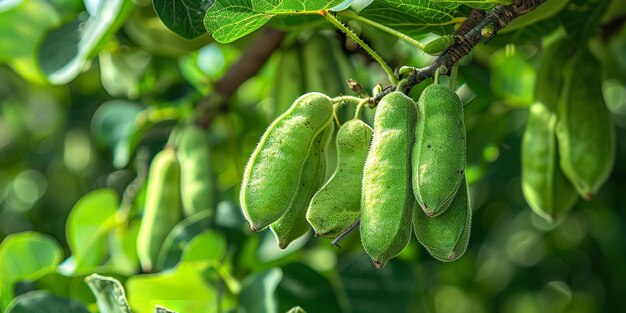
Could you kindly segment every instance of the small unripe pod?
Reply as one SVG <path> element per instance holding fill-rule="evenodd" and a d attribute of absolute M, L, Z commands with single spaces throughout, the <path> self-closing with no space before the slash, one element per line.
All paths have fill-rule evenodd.
<path fill-rule="evenodd" d="M 250 224 L 252 231 L 260 231 L 283 215 L 292 202 L 297 190 L 301 172 L 309 150 L 317 135 L 329 125 L 333 115 L 333 105 L 330 98 L 321 93 L 313 92 L 299 97 L 286 112 L 280 116 L 269 126 L 246 165 L 240 195 L 240 202 L 244 216 Z"/>

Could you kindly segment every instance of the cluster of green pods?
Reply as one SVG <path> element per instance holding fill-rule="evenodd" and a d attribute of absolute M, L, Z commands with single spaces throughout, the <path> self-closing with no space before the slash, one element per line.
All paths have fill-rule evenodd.
<path fill-rule="evenodd" d="M 615 155 L 615 137 L 613 125 L 601 90 L 602 78 L 601 67 L 597 59 L 586 49 L 580 50 L 565 39 L 558 39 L 545 47 L 538 71 L 534 98 L 535 102 L 530 106 L 526 128 L 522 142 L 522 190 L 528 204 L 533 211 L 551 223 L 555 223 L 577 203 L 577 194 L 590 201 L 608 177 L 613 167 Z"/>
<path fill-rule="evenodd" d="M 266 131 L 249 160 L 245 170 L 240 196 L 242 210 L 253 231 L 259 231 L 270 225 L 280 248 L 286 248 L 291 242 L 307 233 L 311 227 L 317 237 L 341 238 L 359 225 L 361 243 L 377 268 L 383 268 L 387 262 L 403 251 L 414 233 L 421 244 L 437 259 L 444 261 L 454 261 L 464 253 L 469 241 L 471 214 L 468 189 L 464 174 L 466 156 L 465 147 L 465 132 L 462 104 L 455 92 L 447 87 L 435 84 L 426 88 L 417 102 L 400 92 L 390 92 L 383 97 L 376 107 L 373 128 L 357 117 L 341 125 L 336 135 L 336 167 L 328 179 L 325 175 L 327 146 L 333 133 L 332 118 L 335 111 L 333 100 L 320 93 L 308 93 L 297 99 L 285 113 L 277 118 Z"/>
<path fill-rule="evenodd" d="M 150 272 L 155 270 L 157 261 L 167 237 L 182 218 L 198 214 L 203 214 L 210 218 L 214 215 L 216 192 L 210 160 L 210 149 L 206 132 L 195 125 L 190 124 L 173 133 L 175 145 L 169 145 L 163 150 L 157 153 L 151 163 L 147 179 L 146 199 L 137 239 L 137 250 L 139 261 L 144 272 Z"/>

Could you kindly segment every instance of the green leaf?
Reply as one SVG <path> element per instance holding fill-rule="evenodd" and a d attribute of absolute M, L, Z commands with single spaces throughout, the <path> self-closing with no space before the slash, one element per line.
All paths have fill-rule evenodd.
<path fill-rule="evenodd" d="M 203 20 L 207 10 L 216 0 L 153 0 L 154 8 L 160 18 L 167 27 L 181 36 L 191 40 L 207 32 L 203 24 Z"/>
<path fill-rule="evenodd" d="M 126 288 L 130 305 L 134 313 L 153 313 L 155 304 L 162 305 L 179 312 L 199 312 L 208 313 L 217 312 L 217 297 L 215 287 L 206 283 L 203 277 L 203 273 L 207 268 L 207 266 L 198 266 L 194 264 L 189 264 L 183 263 L 171 271 L 168 271 L 156 274 L 132 276 L 126 283 Z"/>
<path fill-rule="evenodd" d="M 76 204 L 68 216 L 66 227 L 66 233 L 67 241 L 76 263 L 76 268 L 101 265 L 107 253 L 107 235 L 111 228 L 116 225 L 116 213 L 119 202 L 117 194 L 112 189 L 100 189 L 91 192 L 82 197 Z"/>
<path fill-rule="evenodd" d="M 354 257 L 340 265 L 340 271 L 341 279 L 352 308 L 354 312 L 368 313 L 381 312 L 407 312 L 407 308 L 410 298 L 416 293 L 416 283 L 407 264 L 398 260 L 391 260 L 385 267 L 383 271 L 376 270 L 372 264 L 371 260 L 365 253 L 358 257 Z"/>
<path fill-rule="evenodd" d="M 5 313 L 89 313 L 89 311 L 79 302 L 54 295 L 46 291 L 32 291 L 15 298 L 7 308 Z"/>
<path fill-rule="evenodd" d="M 132 313 L 126 299 L 125 291 L 119 281 L 111 277 L 102 276 L 97 274 L 93 274 L 85 278 L 85 281 L 96 297 L 98 306 L 100 313 Z"/>
<path fill-rule="evenodd" d="M 161 248 L 157 262 L 156 269 L 159 271 L 175 267 L 180 260 L 184 249 L 191 240 L 199 234 L 208 229 L 210 220 L 209 219 L 211 213 L 208 211 L 201 211 L 185 219 L 177 224 L 166 238 Z"/>
<path fill-rule="evenodd" d="M 464 16 L 455 11 L 439 7 L 429 0 L 403 0 L 399 1 L 383 0 L 376 0 L 360 12 L 361 15 L 374 21 L 411 36 L 421 36 L 428 32 L 432 32 L 440 34 L 446 33 L 446 27 L 463 21 L 457 17 Z"/>
<path fill-rule="evenodd" d="M 304 309 L 299 306 L 294 306 L 296 307 L 292 307 L 289 311 L 286 312 L 289 313 L 307 313 Z"/>
<path fill-rule="evenodd" d="M 298 14 L 315 13 L 319 11 L 331 8 L 342 3 L 344 0 L 252 0 L 252 4 L 254 9 L 261 12 L 273 14 Z"/>
<path fill-rule="evenodd" d="M 225 239 L 219 234 L 211 231 L 205 231 L 194 238 L 185 248 L 181 260 L 188 263 L 195 262 L 218 261 L 224 256 L 227 246 Z"/>
<path fill-rule="evenodd" d="M 273 17 L 279 15 L 304 14 L 317 14 L 321 10 L 329 9 L 343 1 L 341 0 L 325 0 L 321 1 L 317 0 L 223 0 L 221 1 L 216 1 L 208 10 L 204 20 L 204 24 L 206 28 L 216 41 L 223 43 L 231 42 L 248 34 L 259 28 L 269 21 Z"/>
<path fill-rule="evenodd" d="M 276 313 L 278 308 L 277 302 L 274 293 L 278 285 L 282 278 L 282 270 L 275 268 L 270 270 L 253 275 L 244 280 L 242 289 L 239 295 L 239 302 L 245 313 Z"/>
<path fill-rule="evenodd" d="M 53 239 L 46 235 L 34 232 L 24 232 L 7 236 L 0 245 L 0 296 L 2 300 L 0 307 L 5 307 L 13 297 L 13 287 L 15 283 L 24 280 L 34 280 L 54 270 L 62 258 L 62 250 L 58 243 Z"/>
<path fill-rule="evenodd" d="M 133 7 L 131 0 L 99 0 L 95 5 L 93 15 L 87 16 L 83 14 L 76 19 L 47 34 L 43 41 L 39 50 L 39 61 L 43 71 L 50 83 L 59 85 L 68 83 L 76 77 L 85 67 L 90 59 L 97 54 L 109 37 L 116 32 L 123 23 Z"/>
<path fill-rule="evenodd" d="M 432 0 L 435 4 L 443 8 L 451 9 L 455 9 L 460 6 L 463 5 L 478 9 L 487 10 L 491 9 L 499 4 L 509 4 L 512 2 L 509 0 Z"/>
<path fill-rule="evenodd" d="M 595 1 L 581 0 L 570 0 L 563 10 L 559 14 L 562 23 L 571 39 L 580 47 L 586 47 L 588 39 L 598 31 L 598 25 L 601 18 L 611 2 L 611 0 L 599 0 Z"/>
<path fill-rule="evenodd" d="M 0 50 L 0 62 L 6 62 L 17 72 L 23 77 L 35 83 L 43 83 L 46 81 L 40 68 L 38 58 L 38 45 L 41 39 L 47 31 L 59 25 L 61 21 L 53 7 L 46 0 L 30 0 L 19 3 L 15 3 L 15 6 L 6 6 L 0 10 Z"/>
<path fill-rule="evenodd" d="M 215 40 L 221 43 L 229 43 L 250 33 L 262 26 L 271 19 L 272 15 L 270 15 L 254 10 L 250 0 L 222 0 L 214 3 L 208 10 L 204 20 L 205 27 Z"/>
<path fill-rule="evenodd" d="M 276 293 L 280 306 L 279 311 L 283 312 L 292 307 L 299 305 L 306 308 L 308 313 L 316 313 L 339 312 L 343 311 L 340 304 L 335 291 L 329 280 L 313 269 L 306 265 L 301 263 L 292 263 L 282 267 L 283 274 L 283 278 L 278 287 Z"/>

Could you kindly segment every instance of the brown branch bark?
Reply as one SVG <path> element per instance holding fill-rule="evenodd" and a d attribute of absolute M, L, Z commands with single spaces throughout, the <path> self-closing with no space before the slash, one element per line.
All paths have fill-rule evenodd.
<path fill-rule="evenodd" d="M 196 108 L 196 116 L 195 123 L 199 126 L 206 129 L 216 115 L 228 109 L 228 104 L 230 99 L 244 82 L 257 74 L 275 50 L 279 48 L 285 36 L 284 32 L 269 28 L 267 28 L 260 32 L 258 36 L 252 40 L 244 50 L 239 58 L 227 71 L 221 79 L 214 83 L 214 89 L 212 94 L 200 100 Z"/>
<path fill-rule="evenodd" d="M 498 5 L 481 20 L 479 11 L 475 9 L 466 21 L 467 23 L 459 33 L 455 33 L 455 43 L 445 51 L 431 64 L 422 68 L 415 68 L 413 73 L 409 74 L 407 78 L 407 82 L 404 86 L 402 92 L 407 93 L 416 85 L 427 78 L 434 76 L 436 70 L 440 68 L 449 69 L 461 59 L 470 53 L 476 45 L 482 41 L 483 37 L 481 31 L 485 26 L 492 25 L 494 34 L 503 28 L 512 20 L 533 10 L 547 0 L 514 0 L 511 5 Z M 380 94 L 375 97 L 371 97 L 369 100 L 372 105 L 376 104 L 388 93 L 395 91 L 396 87 L 392 86 Z M 471 24 L 476 24 L 470 28 Z M 441 74 L 446 74 L 444 70 Z"/>

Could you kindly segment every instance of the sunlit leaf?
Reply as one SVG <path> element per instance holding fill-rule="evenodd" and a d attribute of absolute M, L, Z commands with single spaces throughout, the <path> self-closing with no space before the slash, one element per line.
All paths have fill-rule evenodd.
<path fill-rule="evenodd" d="M 509 0 L 431 0 L 439 6 L 443 8 L 454 9 L 462 5 L 465 5 L 473 8 L 485 10 L 491 9 L 499 4 L 509 4 L 512 2 Z"/>
<path fill-rule="evenodd" d="M 376 0 L 360 12 L 360 15 L 411 36 L 420 36 L 428 32 L 445 33 L 446 27 L 464 21 L 458 17 L 464 16 L 458 12 L 440 7 L 428 0 L 403 0 L 399 1 L 383 0 Z"/>
<path fill-rule="evenodd" d="M 54 295 L 46 291 L 33 291 L 16 297 L 6 309 L 5 313 L 89 313 L 85 306 L 79 302 Z"/>
<path fill-rule="evenodd" d="M 179 312 L 204 312 L 206 313 L 217 312 L 217 297 L 215 287 L 207 283 L 203 278 L 202 273 L 206 267 L 200 267 L 193 265 L 184 263 L 172 270 L 156 274 L 144 275 L 137 275 L 129 278 L 126 284 L 126 288 L 129 302 L 134 313 L 152 313 L 157 304 Z"/>
<path fill-rule="evenodd" d="M 81 198 L 76 204 L 68 217 L 66 227 L 66 234 L 69 246 L 72 252 L 77 268 L 84 266 L 92 266 L 101 265 L 107 253 L 106 244 L 106 236 L 110 230 L 116 223 L 116 211 L 119 204 L 118 196 L 113 190 L 107 189 L 99 189 L 91 192 Z"/>
<path fill-rule="evenodd" d="M 44 83 L 45 79 L 39 65 L 38 54 L 38 47 L 39 41 L 45 34 L 49 30 L 57 26 L 61 21 L 58 15 L 54 9 L 47 1 L 41 0 L 31 0 L 27 1 L 16 2 L 10 7 L 11 0 L 0 11 L 0 55 L 0 62 L 7 62 L 22 76 L 27 79 L 37 83 Z"/>
<path fill-rule="evenodd" d="M 61 260 L 62 256 L 61 248 L 57 242 L 48 236 L 39 233 L 31 232 L 24 232 L 7 236 L 0 245 L 0 296 L 2 300 L 0 307 L 5 307 L 13 297 L 13 286 L 16 282 L 24 280 L 34 280 L 54 270 Z"/>
<path fill-rule="evenodd" d="M 222 1 L 216 1 L 208 10 L 204 20 L 204 24 L 206 28 L 216 41 L 223 43 L 231 42 L 248 34 L 259 28 L 269 21 L 273 17 L 278 15 L 303 14 L 316 14 L 321 10 L 328 9 L 342 2 L 342 0 L 325 0 L 321 1 L 315 0 L 224 0 Z"/>
<path fill-rule="evenodd" d="M 96 297 L 98 306 L 100 313 L 132 313 L 126 299 L 125 291 L 119 281 L 113 278 L 99 275 L 97 274 L 92 274 L 85 279 L 85 281 Z"/>

